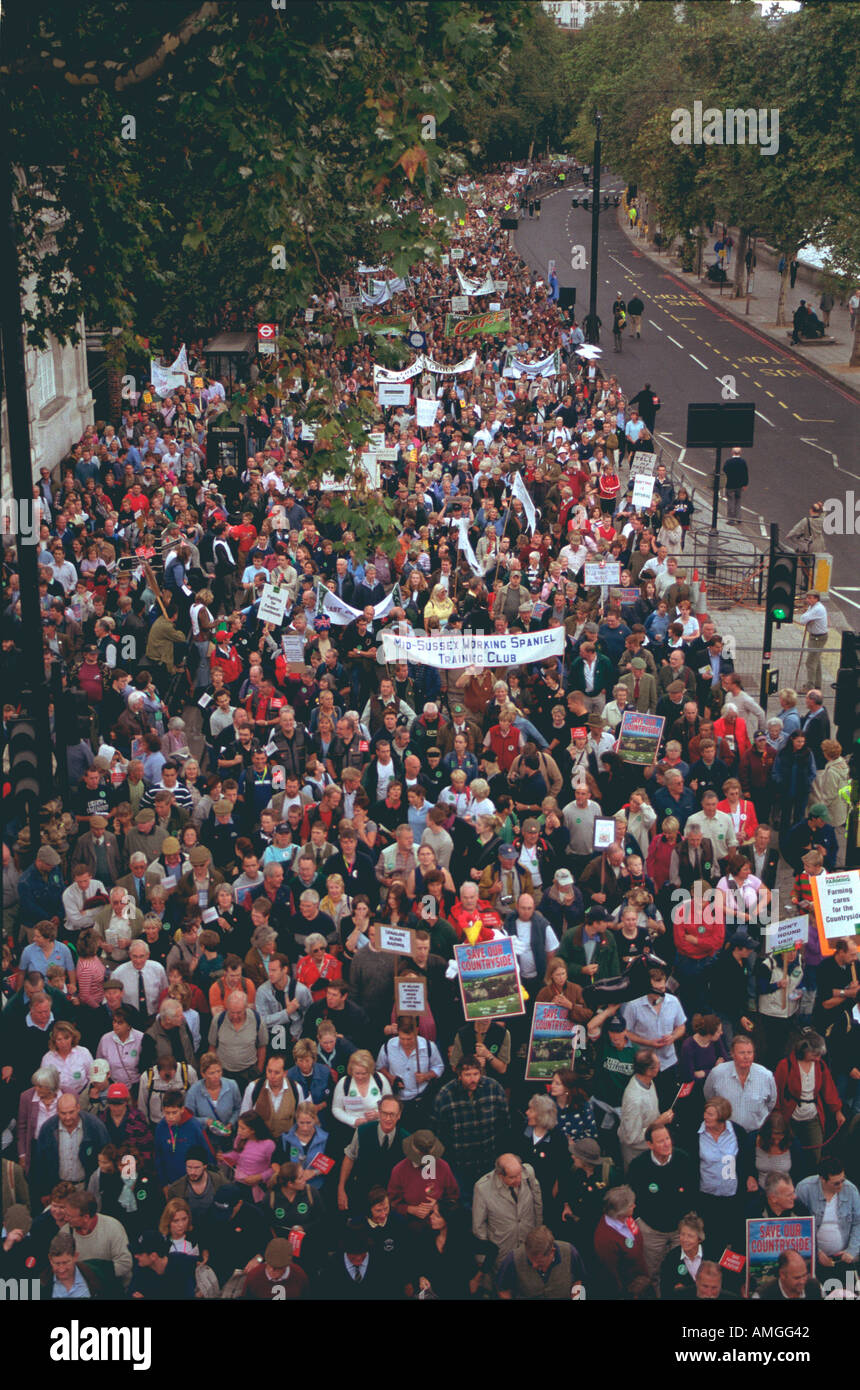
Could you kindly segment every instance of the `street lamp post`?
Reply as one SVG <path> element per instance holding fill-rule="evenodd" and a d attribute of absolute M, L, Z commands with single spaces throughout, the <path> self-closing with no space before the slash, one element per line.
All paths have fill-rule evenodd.
<path fill-rule="evenodd" d="M 589 343 L 596 344 L 599 339 L 597 311 L 597 289 L 598 267 L 600 202 L 601 156 L 600 134 L 602 119 L 600 113 L 596 111 L 595 116 L 596 131 L 593 156 L 592 191 L 591 255 L 590 272 L 589 311 L 585 326 L 585 336 Z"/>

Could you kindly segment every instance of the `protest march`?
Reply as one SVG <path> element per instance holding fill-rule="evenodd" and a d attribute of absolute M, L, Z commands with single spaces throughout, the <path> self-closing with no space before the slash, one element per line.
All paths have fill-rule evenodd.
<path fill-rule="evenodd" d="M 667 472 L 644 393 L 610 369 L 549 281 L 525 265 L 503 227 L 568 163 L 498 166 L 463 187 L 450 253 L 403 271 L 357 262 L 343 283 L 322 282 L 289 330 L 302 347 L 277 374 L 256 363 L 243 387 L 208 370 L 204 324 L 173 345 L 112 419 L 99 419 L 37 486 L 39 590 L 51 708 L 53 795 L 34 820 L 20 812 L 4 761 L 2 1013 L 0 1023 L 3 1235 L 0 1278 L 37 1280 L 43 1300 L 665 1301 L 813 1298 L 860 1268 L 860 870 L 844 867 L 847 763 L 822 714 L 822 691 L 780 690 L 781 718 L 768 718 L 725 654 L 732 614 L 713 622 L 684 554 L 693 501 Z M 369 435 L 350 478 L 320 477 L 314 406 L 324 386 L 337 409 L 363 402 Z M 10 743 L 21 648 L 20 555 L 3 539 L 4 750 Z M 366 539 L 370 500 L 393 518 L 392 543 Z M 405 367 L 384 365 L 389 329 L 409 348 Z M 393 216 L 421 210 L 405 196 Z"/>

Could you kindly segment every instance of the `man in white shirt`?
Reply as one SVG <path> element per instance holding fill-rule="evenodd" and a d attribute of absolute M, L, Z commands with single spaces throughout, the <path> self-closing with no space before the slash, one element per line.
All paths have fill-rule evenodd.
<path fill-rule="evenodd" d="M 113 972 L 112 978 L 123 984 L 123 1002 L 149 1019 L 155 1015 L 160 995 L 169 986 L 166 973 L 160 964 L 149 959 L 149 947 L 144 941 L 134 940 L 129 951 L 129 960 Z"/>
<path fill-rule="evenodd" d="M 380 1049 L 377 1058 L 377 1069 L 389 1080 L 393 1092 L 409 1109 L 404 1112 L 409 1118 L 409 1128 L 414 1126 L 419 1107 L 409 1105 L 423 1096 L 429 1084 L 443 1075 L 444 1063 L 435 1043 L 420 1036 L 415 1021 L 410 1017 L 399 1017 L 397 1025 L 397 1036 L 386 1041 Z"/>
<path fill-rule="evenodd" d="M 676 1044 L 685 1034 L 686 1016 L 678 999 L 667 991 L 667 972 L 664 966 L 653 966 L 648 970 L 649 986 L 648 994 L 625 1004 L 624 1013 L 628 1036 L 634 1045 L 655 1050 L 660 1064 L 660 1073 L 657 1079 L 658 1098 L 661 1105 L 671 1105 L 677 1090 L 677 1059 Z"/>
<path fill-rule="evenodd" d="M 702 810 L 691 815 L 686 822 L 685 830 L 695 827 L 701 828 L 703 837 L 711 841 L 720 860 L 725 858 L 729 850 L 738 844 L 731 815 L 717 809 L 718 801 L 716 792 L 709 790 L 702 795 Z"/>
<path fill-rule="evenodd" d="M 522 893 L 517 902 L 517 912 L 509 916 L 503 924 L 505 932 L 514 939 L 514 948 L 518 957 L 520 976 L 533 1000 L 535 990 L 541 986 L 547 965 L 558 948 L 559 942 L 547 919 L 535 909 L 535 901 L 530 893 Z"/>
<path fill-rule="evenodd" d="M 803 597 L 807 608 L 803 614 L 795 614 L 794 621 L 805 626 L 807 647 L 806 666 L 808 688 L 818 688 L 822 685 L 821 653 L 826 644 L 828 628 L 828 614 L 818 591 L 811 590 Z"/>
<path fill-rule="evenodd" d="M 93 878 L 87 865 L 82 862 L 74 866 L 74 883 L 63 892 L 63 900 L 65 915 L 65 923 L 67 930 L 77 932 L 93 927 L 97 908 L 84 909 L 83 903 L 97 894 L 108 894 L 104 884 Z"/>

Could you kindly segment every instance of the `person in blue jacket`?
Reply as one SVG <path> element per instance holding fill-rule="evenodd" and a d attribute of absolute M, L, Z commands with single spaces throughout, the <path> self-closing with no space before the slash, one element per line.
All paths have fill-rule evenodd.
<path fill-rule="evenodd" d="M 188 1150 L 193 1146 L 202 1145 L 211 1156 L 214 1164 L 215 1155 L 204 1128 L 186 1107 L 184 1094 L 178 1091 L 166 1093 L 162 1105 L 162 1118 L 155 1128 L 155 1163 L 159 1181 L 163 1188 L 185 1176 Z"/>

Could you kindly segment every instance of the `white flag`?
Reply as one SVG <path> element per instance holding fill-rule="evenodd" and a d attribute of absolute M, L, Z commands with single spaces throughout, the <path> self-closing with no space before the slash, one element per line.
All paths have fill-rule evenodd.
<path fill-rule="evenodd" d="M 468 535 L 468 521 L 465 517 L 458 520 L 458 547 L 465 554 L 470 568 L 476 577 L 483 578 L 483 571 L 479 564 Z"/>
<path fill-rule="evenodd" d="M 517 471 L 514 475 L 512 486 L 512 494 L 521 501 L 525 512 L 531 534 L 535 534 L 536 526 L 536 511 L 532 500 L 521 474 Z"/>

